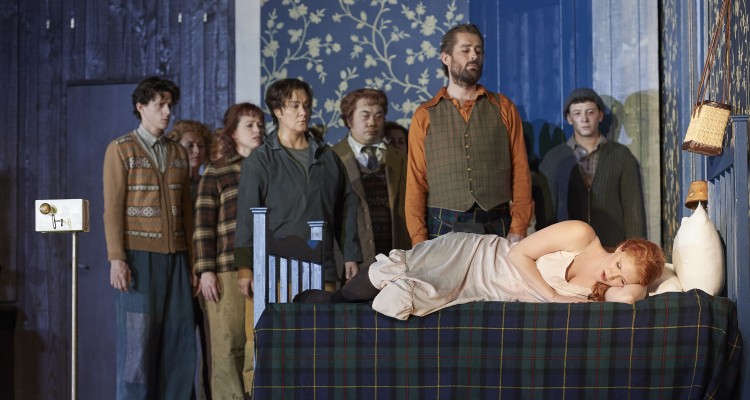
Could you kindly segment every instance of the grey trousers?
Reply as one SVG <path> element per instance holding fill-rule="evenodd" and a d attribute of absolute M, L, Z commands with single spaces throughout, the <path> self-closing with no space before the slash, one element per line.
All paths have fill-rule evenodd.
<path fill-rule="evenodd" d="M 117 399 L 190 399 L 193 388 L 196 355 L 190 272 L 187 252 L 167 254 L 127 250 L 127 261 L 131 270 L 132 284 L 128 292 L 118 292 L 116 300 L 117 328 Z"/>

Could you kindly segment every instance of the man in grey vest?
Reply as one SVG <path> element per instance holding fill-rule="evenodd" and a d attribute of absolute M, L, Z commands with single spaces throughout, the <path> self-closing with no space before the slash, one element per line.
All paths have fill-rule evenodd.
<path fill-rule="evenodd" d="M 563 220 L 581 220 L 591 224 L 603 246 L 613 247 L 629 237 L 646 237 L 646 221 L 640 172 L 637 160 L 626 146 L 608 139 L 599 132 L 599 125 L 604 116 L 604 102 L 594 90 L 587 88 L 579 88 L 572 91 L 565 104 L 563 111 L 568 123 L 573 126 L 573 135 L 565 142 L 553 148 L 545 155 L 539 169 L 549 186 L 552 210 L 536 228 L 540 228 Z"/>
<path fill-rule="evenodd" d="M 411 243 L 406 226 L 404 214 L 404 207 L 406 184 L 406 155 L 393 146 L 385 144 L 383 140 L 384 135 L 385 117 L 388 107 L 387 97 L 382 91 L 373 89 L 358 89 L 346 95 L 341 102 L 341 116 L 350 133 L 337 144 L 332 147 L 346 168 L 351 187 L 358 198 L 357 223 L 363 261 L 360 265 L 360 273 L 375 261 L 375 256 L 380 253 L 388 254 L 391 249 L 411 249 Z M 341 266 L 342 262 L 337 261 L 337 265 Z"/>
<path fill-rule="evenodd" d="M 421 105 L 415 113 L 409 130 L 406 202 L 405 206 L 407 225 L 413 245 L 452 231 L 464 231 L 496 234 L 507 237 L 513 243 L 525 237 L 534 207 L 531 192 L 531 179 L 523 136 L 521 118 L 514 104 L 502 94 L 490 92 L 476 82 L 481 78 L 483 62 L 483 39 L 477 27 L 469 24 L 453 26 L 444 36 L 441 43 L 441 61 L 448 80 L 448 86 L 441 89 L 434 98 Z"/>

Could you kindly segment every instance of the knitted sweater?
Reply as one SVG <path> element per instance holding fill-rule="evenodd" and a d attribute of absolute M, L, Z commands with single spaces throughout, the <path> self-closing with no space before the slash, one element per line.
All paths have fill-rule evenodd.
<path fill-rule="evenodd" d="M 192 236 L 193 218 L 193 209 L 189 189 L 189 162 L 185 149 L 176 142 L 165 141 L 168 147 L 165 173 L 160 172 L 156 163 L 146 153 L 137 140 L 134 131 L 114 140 L 109 144 L 105 154 L 103 173 L 105 235 L 109 260 L 126 260 L 125 250 L 138 250 L 162 253 L 173 253 L 186 250 L 190 251 L 189 240 Z"/>
<path fill-rule="evenodd" d="M 599 146 L 599 159 L 592 185 L 590 189 L 584 184 L 572 149 L 565 142 L 548 151 L 540 165 L 540 171 L 547 182 L 551 198 L 552 209 L 539 224 L 538 229 L 556 222 L 574 219 L 590 223 L 604 246 L 615 246 L 625 239 L 633 237 L 646 237 L 645 213 L 640 173 L 638 162 L 627 147 L 617 142 L 609 141 Z"/>

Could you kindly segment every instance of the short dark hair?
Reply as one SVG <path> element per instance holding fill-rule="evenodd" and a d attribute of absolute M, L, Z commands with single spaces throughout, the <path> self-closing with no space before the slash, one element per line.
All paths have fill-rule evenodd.
<path fill-rule="evenodd" d="M 408 129 L 405 127 L 394 121 L 386 121 L 384 127 L 384 135 L 385 137 L 389 137 L 389 131 L 393 130 L 397 130 L 401 131 L 404 135 L 405 140 L 408 142 Z"/>
<path fill-rule="evenodd" d="M 387 97 L 383 91 L 377 89 L 363 88 L 348 93 L 341 101 L 341 116 L 344 123 L 347 128 L 350 128 L 349 121 L 356 110 L 356 103 L 361 99 L 366 99 L 368 105 L 379 105 L 383 110 L 383 115 L 387 114 L 388 108 L 388 102 Z"/>
<path fill-rule="evenodd" d="M 605 106 L 603 101 L 599 95 L 592 89 L 583 87 L 585 88 L 577 88 L 572 91 L 565 102 L 563 110 L 564 112 L 563 116 L 565 117 L 568 115 L 570 106 L 576 104 L 588 102 L 592 102 L 596 104 L 599 110 L 600 111 L 605 112 Z"/>
<path fill-rule="evenodd" d="M 177 105 L 180 97 L 180 89 L 175 83 L 169 80 L 154 76 L 142 80 L 133 92 L 132 97 L 133 111 L 136 117 L 140 120 L 141 116 L 137 108 L 137 104 L 142 104 L 146 105 L 158 95 L 165 92 L 171 93 L 172 99 L 172 106 Z"/>
<path fill-rule="evenodd" d="M 312 103 L 313 99 L 312 88 L 304 81 L 294 78 L 286 78 L 273 83 L 267 90 L 265 98 L 265 102 L 271 113 L 274 123 L 278 128 L 278 119 L 275 114 L 275 110 L 283 108 L 288 100 L 292 97 L 292 93 L 296 90 L 304 90 Z"/>
<path fill-rule="evenodd" d="M 467 33 L 475 35 L 479 37 L 483 48 L 484 48 L 484 42 L 483 37 L 479 29 L 476 25 L 467 23 L 453 26 L 445 33 L 441 41 L 440 49 L 441 53 L 451 54 L 456 42 L 456 37 L 458 33 Z M 449 71 L 446 65 L 441 63 L 445 76 L 449 77 Z"/>
<path fill-rule="evenodd" d="M 220 146 L 222 156 L 229 158 L 237 154 L 236 147 L 233 136 L 239 125 L 241 117 L 246 116 L 254 116 L 259 118 L 262 124 L 264 121 L 264 112 L 257 106 L 248 102 L 231 105 L 225 113 L 223 119 L 223 128 L 217 131 L 215 140 L 222 143 L 216 143 L 216 146 Z"/>

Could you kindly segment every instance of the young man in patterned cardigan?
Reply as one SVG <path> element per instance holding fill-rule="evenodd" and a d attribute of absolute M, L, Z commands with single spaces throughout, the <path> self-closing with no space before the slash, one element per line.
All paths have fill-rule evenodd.
<path fill-rule="evenodd" d="M 108 146 L 104 160 L 104 219 L 108 256 L 111 264 L 110 283 L 118 291 L 116 300 L 117 330 L 117 399 L 190 398 L 195 365 L 195 342 L 191 292 L 190 240 L 193 228 L 193 211 L 189 188 L 189 159 L 183 147 L 165 137 L 164 132 L 169 123 L 171 110 L 179 99 L 180 90 L 173 82 L 152 76 L 141 82 L 133 92 L 132 99 L 135 114 L 141 122 L 137 129 L 115 139 Z"/>

